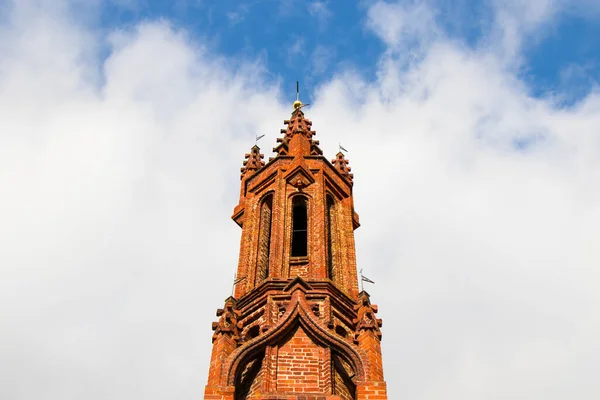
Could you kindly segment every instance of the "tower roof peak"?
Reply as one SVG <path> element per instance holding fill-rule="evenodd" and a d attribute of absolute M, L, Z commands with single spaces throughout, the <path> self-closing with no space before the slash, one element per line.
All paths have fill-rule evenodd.
<path fill-rule="evenodd" d="M 273 149 L 279 155 L 299 155 L 303 156 L 314 155 L 322 155 L 322 150 L 318 147 L 319 141 L 312 138 L 316 133 L 312 128 L 312 121 L 306 118 L 302 109 L 309 104 L 302 104 L 298 99 L 294 104 L 295 108 L 289 120 L 283 120 L 287 128 L 281 129 L 281 133 L 284 134 L 283 138 L 278 138 L 277 141 L 280 144 Z"/>

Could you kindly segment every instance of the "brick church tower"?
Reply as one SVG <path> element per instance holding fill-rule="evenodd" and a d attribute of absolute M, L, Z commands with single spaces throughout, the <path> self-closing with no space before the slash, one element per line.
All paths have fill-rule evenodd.
<path fill-rule="evenodd" d="M 312 122 L 305 118 L 301 102 L 296 101 L 290 120 L 283 121 L 287 127 L 274 150 L 277 154 L 265 164 L 256 144 L 246 156 L 241 173 L 241 188 L 239 204 L 235 208 L 232 218 L 242 229 L 242 235 L 234 296 L 226 299 L 223 308 L 217 311 L 218 321 L 213 323 L 213 346 L 205 399 L 234 400 L 252 399 L 289 400 L 342 400 L 387 399 L 381 356 L 381 320 L 376 318 L 377 306 L 371 304 L 368 293 L 359 290 L 355 256 L 354 231 L 359 225 L 358 214 L 354 211 L 352 194 L 353 178 L 344 155 L 340 152 L 331 163 L 324 157 L 311 128 Z"/>

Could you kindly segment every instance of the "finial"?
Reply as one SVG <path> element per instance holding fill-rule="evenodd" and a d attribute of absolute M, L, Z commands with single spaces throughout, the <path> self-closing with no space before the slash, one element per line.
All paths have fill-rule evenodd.
<path fill-rule="evenodd" d="M 302 103 L 299 99 L 299 83 L 300 82 L 296 81 L 296 99 L 293 105 L 294 110 L 296 110 L 302 107 Z"/>
<path fill-rule="evenodd" d="M 293 104 L 294 112 L 291 114 L 293 114 L 298 110 L 311 104 L 306 103 L 308 104 L 303 104 L 299 99 L 299 84 L 297 80 L 296 85 L 296 99 L 294 103 Z"/>

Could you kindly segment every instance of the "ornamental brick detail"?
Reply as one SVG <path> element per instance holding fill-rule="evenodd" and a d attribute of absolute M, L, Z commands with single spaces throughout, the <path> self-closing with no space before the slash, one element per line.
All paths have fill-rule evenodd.
<path fill-rule="evenodd" d="M 346 179 L 351 182 L 353 181 L 353 175 L 354 174 L 350 173 L 351 169 L 348 165 L 350 160 L 346 160 L 344 155 L 341 151 L 336 154 L 336 158 L 331 161 L 335 168 L 335 169 L 339 171 L 342 176 Z"/>
<path fill-rule="evenodd" d="M 255 172 L 261 168 L 265 165 L 264 158 L 264 154 L 260 154 L 260 148 L 255 144 L 251 149 L 250 153 L 245 153 L 245 159 L 243 163 L 243 167 L 241 169 L 241 178 L 247 175 Z"/>
<path fill-rule="evenodd" d="M 315 182 L 313 175 L 310 171 L 308 171 L 306 166 L 302 166 L 300 165 L 288 173 L 286 177 L 287 182 L 299 190 L 301 190 L 306 187 L 307 187 Z"/>
<path fill-rule="evenodd" d="M 284 120 L 284 124 L 288 127 L 279 131 L 285 136 L 276 140 L 279 145 L 272 150 L 279 155 L 322 155 L 323 153 L 319 146 L 319 141 L 312 138 L 316 135 L 316 131 L 312 130 L 312 121 L 306 119 L 301 109 L 296 109 L 289 120 Z M 301 138 L 296 138 L 297 135 Z"/>
<path fill-rule="evenodd" d="M 236 300 L 230 296 L 225 302 L 224 309 L 217 309 L 216 315 L 219 319 L 218 322 L 213 322 L 212 327 L 214 332 L 212 338 L 213 342 L 221 335 L 226 335 L 235 340 L 239 340 L 238 323 L 238 318 L 241 312 L 235 309 Z"/>
<path fill-rule="evenodd" d="M 375 317 L 375 315 L 378 311 L 377 305 L 372 305 L 370 302 L 370 298 L 367 292 L 363 291 L 358 295 L 358 303 L 354 308 L 357 313 L 357 318 L 352 321 L 356 325 L 355 329 L 356 337 L 360 336 L 360 333 L 367 330 L 372 331 L 376 334 L 377 338 L 381 339 L 382 335 L 380 329 L 382 325 L 382 320 Z"/>
<path fill-rule="evenodd" d="M 381 319 L 376 319 L 377 306 L 372 305 L 366 292 L 359 292 L 354 239 L 354 230 L 359 227 L 359 215 L 354 211 L 352 173 L 341 151 L 331 163 L 323 156 L 310 121 L 304 116 L 302 103 L 296 101 L 294 110 L 274 148 L 275 156 L 265 163 L 258 147 L 254 146 L 246 156 L 242 173 L 239 202 L 234 209 L 232 218 L 242 229 L 236 282 L 232 296 L 226 299 L 224 307 L 217 311 L 218 321 L 213 323 L 213 345 L 207 385 L 204 398 L 212 400 L 363 400 L 388 399 L 383 373 L 381 347 Z"/>

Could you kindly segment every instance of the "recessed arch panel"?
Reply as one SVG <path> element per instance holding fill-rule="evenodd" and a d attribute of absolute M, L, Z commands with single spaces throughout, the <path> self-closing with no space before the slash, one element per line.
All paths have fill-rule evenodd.
<path fill-rule="evenodd" d="M 301 300 L 296 299 L 281 320 L 269 331 L 249 341 L 233 353 L 229 366 L 226 381 L 228 385 L 234 385 L 237 378 L 241 372 L 240 368 L 262 353 L 266 347 L 277 343 L 288 333 L 300 325 L 315 343 L 332 349 L 351 368 L 353 377 L 358 381 L 363 381 L 365 377 L 364 367 L 359 353 L 352 346 L 316 321 L 311 317 L 312 312 L 303 305 Z"/>

